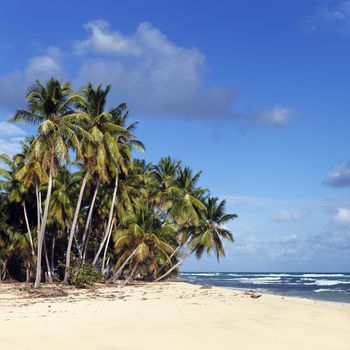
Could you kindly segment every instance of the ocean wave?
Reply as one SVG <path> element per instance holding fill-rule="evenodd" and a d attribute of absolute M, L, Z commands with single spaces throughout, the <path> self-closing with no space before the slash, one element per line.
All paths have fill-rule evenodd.
<path fill-rule="evenodd" d="M 304 285 L 309 285 L 326 286 L 332 286 L 340 284 L 350 284 L 350 281 L 332 280 L 315 280 L 314 282 L 308 283 L 304 283 Z"/>
<path fill-rule="evenodd" d="M 300 276 L 305 277 L 317 277 L 315 278 L 320 277 L 343 277 L 347 275 L 341 274 L 303 274 Z"/>
<path fill-rule="evenodd" d="M 208 277 L 213 276 L 217 276 L 221 274 L 219 273 L 183 273 L 180 275 L 189 276 L 204 276 Z"/>
<path fill-rule="evenodd" d="M 322 292 L 345 292 L 342 290 L 332 289 L 324 288 L 320 288 L 322 289 L 317 289 L 313 291 L 317 293 Z"/>
<path fill-rule="evenodd" d="M 238 280 L 243 283 L 262 284 L 269 284 L 278 283 L 278 281 L 282 281 L 280 277 L 262 277 L 250 278 L 246 278 L 242 277 L 244 278 L 239 278 Z"/>

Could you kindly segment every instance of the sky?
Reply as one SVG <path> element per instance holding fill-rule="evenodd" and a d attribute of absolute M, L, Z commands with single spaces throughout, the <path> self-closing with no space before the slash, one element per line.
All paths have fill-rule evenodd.
<path fill-rule="evenodd" d="M 58 3 L 39 0 L 28 1 L 3 1 L 0 16 L 0 153 L 14 154 L 19 148 L 19 141 L 34 132 L 34 128 L 5 123 L 16 109 L 25 107 L 24 96 L 27 88 L 37 79 L 44 81 L 52 76 L 71 81 L 75 89 L 80 90 L 87 82 L 112 84 L 110 106 L 127 101 L 132 119 L 141 122 L 136 134 L 146 145 L 146 153 L 137 155 L 155 163 L 160 157 L 169 155 L 198 171 L 203 170 L 200 184 L 210 189 L 212 194 L 226 200 L 227 211 L 238 214 L 238 219 L 227 226 L 235 236 L 235 244 L 226 244 L 226 257 L 218 263 L 214 256 L 200 259 L 190 258 L 182 265 L 185 271 L 311 271 L 317 272 L 350 271 L 350 70 L 350 0 L 253 0 L 180 0 L 118 1 L 62 0 Z"/>

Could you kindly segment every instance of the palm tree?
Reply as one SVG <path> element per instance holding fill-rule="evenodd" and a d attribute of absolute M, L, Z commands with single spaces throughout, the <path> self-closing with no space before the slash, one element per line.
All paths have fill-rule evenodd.
<path fill-rule="evenodd" d="M 3 190 L 7 190 L 9 194 L 9 198 L 10 202 L 19 203 L 22 207 L 28 236 L 31 248 L 33 264 L 35 260 L 35 256 L 33 240 L 27 212 L 26 203 L 26 189 L 23 183 L 17 180 L 15 175 L 19 168 L 23 165 L 24 157 L 22 154 L 18 154 L 12 159 L 8 156 L 4 154 L 0 154 L 0 160 L 3 161 L 8 168 L 8 170 L 4 168 L 0 169 L 0 176 L 3 176 L 5 180 L 0 181 L 0 188 Z"/>
<path fill-rule="evenodd" d="M 237 218 L 237 214 L 229 214 L 225 213 L 225 200 L 218 202 L 218 197 L 209 197 L 205 203 L 207 209 L 205 213 L 203 213 L 201 218 L 200 223 L 197 227 L 191 228 L 192 231 L 190 235 L 189 246 L 193 253 L 200 259 L 205 250 L 209 255 L 213 251 L 214 251 L 219 262 L 220 257 L 225 257 L 225 251 L 222 243 L 222 239 L 233 242 L 234 241 L 232 233 L 225 227 L 227 223 Z"/>
<path fill-rule="evenodd" d="M 98 259 L 106 242 L 108 241 L 112 231 L 112 223 L 120 175 L 127 176 L 132 165 L 131 154 L 132 148 L 137 148 L 144 151 L 144 146 L 141 141 L 136 140 L 131 132 L 136 127 L 137 123 L 134 123 L 128 126 L 126 124 L 128 113 L 126 104 L 122 104 L 110 111 L 112 119 L 111 121 L 116 128 L 114 134 L 106 133 L 108 137 L 110 145 L 108 149 L 110 158 L 109 165 L 109 170 L 115 178 L 115 184 L 109 214 L 108 221 L 104 235 L 93 261 L 93 265 L 96 265 Z"/>
<path fill-rule="evenodd" d="M 120 256 L 115 267 L 116 272 L 109 281 L 116 281 L 127 264 L 129 263 L 131 270 L 127 279 L 128 283 L 140 269 L 142 265 L 146 265 L 147 271 L 154 279 L 160 266 L 164 261 L 169 260 L 169 255 L 173 252 L 173 248 L 168 242 L 170 237 L 174 234 L 174 230 L 173 226 L 163 223 L 158 214 L 146 203 L 139 202 L 134 209 L 134 213 L 127 216 L 123 222 L 114 232 L 115 250 Z"/>
<path fill-rule="evenodd" d="M 38 287 L 41 280 L 41 270 L 42 250 L 46 226 L 47 222 L 53 177 L 56 175 L 58 165 L 62 162 L 70 163 L 70 157 L 69 150 L 74 149 L 78 159 L 81 155 L 81 150 L 79 136 L 85 137 L 89 137 L 88 133 L 80 126 L 86 121 L 84 117 L 72 112 L 69 105 L 74 101 L 79 100 L 79 96 L 72 94 L 72 90 L 69 83 L 65 83 L 61 84 L 57 79 L 52 78 L 43 86 L 38 80 L 27 92 L 26 99 L 28 102 L 28 110 L 18 110 L 14 117 L 9 120 L 15 122 L 23 121 L 28 123 L 39 124 L 38 130 L 38 134 L 32 142 L 29 158 L 42 159 L 42 167 L 49 170 L 47 192 L 41 226 L 38 238 L 37 265 L 36 277 L 34 286 Z"/>
<path fill-rule="evenodd" d="M 169 209 L 169 215 L 179 224 L 191 223 L 198 224 L 200 216 L 200 213 L 206 210 L 205 206 L 202 201 L 203 195 L 207 190 L 197 186 L 197 185 L 201 172 L 194 175 L 189 167 L 185 167 L 184 169 L 180 169 L 174 183 L 165 190 L 165 193 L 168 198 L 168 201 L 166 205 Z"/>
<path fill-rule="evenodd" d="M 85 173 L 78 198 L 68 242 L 66 257 L 65 276 L 63 281 L 68 282 L 69 278 L 71 249 L 81 205 L 83 194 L 89 177 L 97 177 L 97 183 L 91 203 L 87 219 L 81 244 L 84 257 L 86 252 L 88 239 L 87 234 L 100 182 L 105 182 L 109 180 L 110 173 L 110 169 L 114 170 L 118 168 L 119 154 L 118 144 L 113 136 L 117 133 L 126 131 L 125 129 L 113 123 L 111 114 L 105 111 L 107 96 L 111 88 L 109 84 L 104 90 L 100 84 L 96 89 L 90 82 L 82 91 L 82 98 L 78 104 L 79 110 L 78 114 L 84 116 L 88 122 L 86 127 L 90 137 L 82 143 L 82 157 Z M 108 233 L 112 221 L 111 215 L 107 225 L 106 232 Z M 116 189 L 117 187 L 117 176 L 116 178 Z M 112 199 L 115 200 L 115 194 Z"/>
<path fill-rule="evenodd" d="M 199 258 L 204 254 L 215 253 L 218 260 L 225 254 L 223 240 L 233 241 L 232 233 L 224 226 L 237 215 L 225 213 L 225 202 L 209 196 L 209 192 L 199 185 L 200 172 L 196 174 L 188 167 L 182 167 L 181 162 L 165 156 L 155 165 L 131 157 L 134 150 L 144 150 L 144 145 L 134 136 L 137 123 L 129 123 L 127 105 L 123 103 L 112 109 L 106 108 L 111 85 L 105 87 L 88 84 L 79 94 L 73 93 L 69 83 L 62 83 L 53 78 L 43 85 L 37 81 L 28 91 L 26 98 L 28 104 L 26 110 L 18 110 L 10 122 L 24 122 L 39 125 L 37 134 L 23 143 L 21 152 L 12 157 L 0 156 L 5 165 L 0 171 L 0 279 L 9 278 L 29 281 L 35 278 L 35 288 L 40 284 L 42 276 L 47 276 L 49 283 L 51 271 L 57 271 L 57 263 L 65 260 L 64 281 L 74 284 L 74 279 L 70 277 L 72 253 L 78 254 L 82 262 L 74 266 L 74 271 L 85 265 L 95 271 L 97 266 L 107 278 L 113 269 L 114 275 L 107 281 L 116 281 L 122 274 L 129 283 L 137 274 L 142 278 L 152 280 L 165 278 L 180 265 L 186 256 L 194 254 Z M 45 258 L 47 269 L 42 267 Z M 61 279 L 61 274 L 56 274 L 56 278 Z M 47 198 L 42 204 L 42 196 Z M 76 159 L 71 161 L 72 153 Z"/>
<path fill-rule="evenodd" d="M 200 259 L 205 251 L 209 254 L 214 250 L 218 261 L 221 257 L 225 256 L 225 252 L 222 240 L 223 239 L 233 242 L 233 236 L 231 232 L 223 226 L 229 222 L 237 218 L 237 214 L 229 214 L 225 213 L 225 199 L 218 203 L 218 197 L 210 197 L 205 201 L 206 211 L 201 213 L 200 221 L 198 225 L 193 225 L 187 228 L 187 233 L 190 238 L 189 241 L 188 246 L 191 252 L 195 254 Z M 180 265 L 184 261 L 180 261 L 172 267 L 164 274 L 157 279 L 158 281 L 164 278 Z"/>

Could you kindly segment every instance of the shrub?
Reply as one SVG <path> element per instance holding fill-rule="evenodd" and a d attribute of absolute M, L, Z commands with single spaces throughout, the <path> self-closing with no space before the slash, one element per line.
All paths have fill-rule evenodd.
<path fill-rule="evenodd" d="M 100 273 L 96 271 L 95 267 L 90 263 L 78 258 L 73 258 L 71 263 L 70 274 L 70 284 L 78 288 L 84 288 L 88 286 L 92 286 L 95 283 L 99 281 L 101 277 Z"/>

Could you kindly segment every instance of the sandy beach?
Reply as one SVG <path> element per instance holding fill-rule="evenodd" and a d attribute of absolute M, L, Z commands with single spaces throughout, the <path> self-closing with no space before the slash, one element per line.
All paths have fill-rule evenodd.
<path fill-rule="evenodd" d="M 264 294 L 256 299 L 241 291 L 235 291 L 213 287 L 202 287 L 179 282 L 142 284 L 124 287 L 120 286 L 104 287 L 82 290 L 54 287 L 55 297 L 42 297 L 46 292 L 46 286 L 35 295 L 29 296 L 29 292 L 20 289 L 20 285 L 6 284 L 0 285 L 0 346 L 2 350 L 13 349 L 162 349 L 314 349 L 350 350 L 350 305 L 345 304 L 290 298 Z"/>

